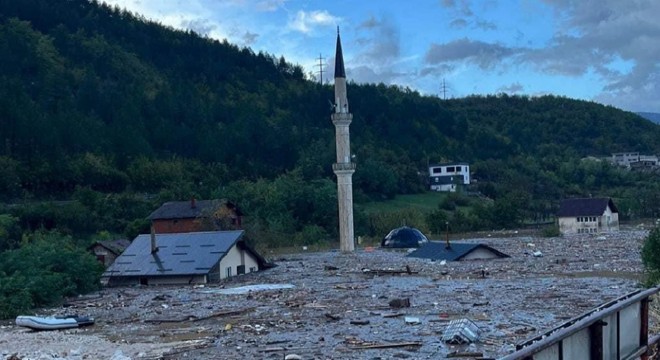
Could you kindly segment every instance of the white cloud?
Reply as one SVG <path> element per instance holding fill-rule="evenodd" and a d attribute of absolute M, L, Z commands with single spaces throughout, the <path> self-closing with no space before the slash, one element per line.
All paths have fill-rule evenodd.
<path fill-rule="evenodd" d="M 538 57 L 532 57 L 533 61 L 544 70 L 555 70 L 576 76 L 586 74 L 591 68 L 607 83 L 602 92 L 594 99 L 613 105 L 631 109 L 660 111 L 660 105 L 657 101 L 660 96 L 660 89 L 657 85 L 660 75 L 660 44 L 657 40 L 660 36 L 660 24 L 657 20 L 657 16 L 660 12 L 660 2 L 653 0 L 630 0 L 626 1 L 608 0 L 589 0 L 579 1 L 557 0 L 543 0 L 553 7 L 561 26 L 555 35 L 553 43 Z M 633 66 L 619 69 L 610 65 L 618 59 Z"/>
<path fill-rule="evenodd" d="M 425 60 L 427 64 L 435 65 L 456 62 L 465 62 L 472 63 L 483 69 L 491 69 L 501 65 L 510 57 L 516 55 L 520 50 L 499 44 L 495 44 L 463 38 L 442 44 L 431 44 L 425 56 Z"/>
<path fill-rule="evenodd" d="M 259 1 L 256 5 L 256 9 L 260 11 L 272 12 L 284 7 L 284 3 L 285 4 L 287 0 L 261 0 L 263 1 Z"/>
<path fill-rule="evenodd" d="M 521 83 L 517 82 L 516 82 L 509 85 L 500 87 L 497 91 L 498 93 L 502 92 L 512 94 L 519 93 L 524 91 L 524 87 Z"/>
<path fill-rule="evenodd" d="M 331 15 L 327 10 L 306 12 L 307 11 L 299 10 L 294 17 L 289 20 L 288 27 L 293 30 L 308 34 L 313 31 L 314 28 L 320 26 L 335 26 L 340 22 L 341 18 Z"/>

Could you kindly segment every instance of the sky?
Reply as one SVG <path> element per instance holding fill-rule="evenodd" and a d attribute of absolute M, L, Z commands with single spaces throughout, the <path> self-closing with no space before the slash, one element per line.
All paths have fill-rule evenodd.
<path fill-rule="evenodd" d="M 190 29 L 203 36 L 227 41 L 241 47 L 250 47 L 255 53 L 264 52 L 302 66 L 308 76 L 320 81 L 319 69 L 323 69 L 323 82 L 333 82 L 327 76 L 333 74 L 337 26 L 340 30 L 347 79 L 356 83 L 381 83 L 406 87 L 426 95 L 448 98 L 505 93 L 512 95 L 540 96 L 548 94 L 597 102 L 630 111 L 660 112 L 660 21 L 656 20 L 660 10 L 660 0 L 325 0 L 102 0 L 176 29 Z"/>

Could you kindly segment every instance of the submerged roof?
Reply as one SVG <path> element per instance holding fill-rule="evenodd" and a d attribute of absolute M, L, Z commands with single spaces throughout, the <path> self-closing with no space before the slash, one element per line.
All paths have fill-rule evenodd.
<path fill-rule="evenodd" d="M 451 243 L 449 248 L 446 247 L 446 243 L 433 241 L 427 244 L 407 255 L 410 257 L 423 258 L 435 260 L 458 261 L 477 249 L 485 249 L 491 252 L 499 258 L 511 257 L 487 245 L 476 243 Z"/>
<path fill-rule="evenodd" d="M 135 238 L 131 244 L 115 261 L 105 272 L 103 276 L 135 276 L 186 275 L 207 274 L 242 237 L 244 232 L 240 231 L 219 231 L 184 233 L 155 234 L 158 251 L 152 254 L 151 249 L 151 234 L 142 234 Z"/>
<path fill-rule="evenodd" d="M 608 206 L 609 206 L 612 212 L 618 213 L 618 210 L 611 199 L 612 198 L 577 198 L 575 199 L 566 199 L 561 202 L 558 217 L 590 216 L 602 216 Z"/>
<path fill-rule="evenodd" d="M 343 56 L 340 37 L 339 30 L 339 28 L 337 28 L 337 42 L 336 46 L 335 65 L 335 73 L 334 77 L 337 78 L 346 78 L 345 70 L 344 65 Z"/>
<path fill-rule="evenodd" d="M 405 226 L 391 230 L 382 240 L 381 247 L 402 248 L 418 247 L 428 242 L 427 237 L 422 232 L 415 228 Z"/>

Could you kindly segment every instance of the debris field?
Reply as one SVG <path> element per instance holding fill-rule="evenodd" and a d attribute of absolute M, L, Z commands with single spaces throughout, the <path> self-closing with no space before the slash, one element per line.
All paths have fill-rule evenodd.
<path fill-rule="evenodd" d="M 647 231 L 629 230 L 600 236 L 580 235 L 556 238 L 518 237 L 488 237 L 460 241 L 484 243 L 512 257 L 503 259 L 443 262 L 407 257 L 407 251 L 364 248 L 348 254 L 335 251 L 288 254 L 271 259 L 277 266 L 266 271 L 239 276 L 220 283 L 201 285 L 120 287 L 103 289 L 97 293 L 69 300 L 63 307 L 43 310 L 37 315 L 58 315 L 74 313 L 95 318 L 95 325 L 78 329 L 36 332 L 4 322 L 0 328 L 0 359 L 265 359 L 435 359 L 439 358 L 494 359 L 513 352 L 516 343 L 638 288 L 642 273 L 640 250 Z M 470 325 L 478 333 L 463 342 L 441 340 L 451 321 Z"/>

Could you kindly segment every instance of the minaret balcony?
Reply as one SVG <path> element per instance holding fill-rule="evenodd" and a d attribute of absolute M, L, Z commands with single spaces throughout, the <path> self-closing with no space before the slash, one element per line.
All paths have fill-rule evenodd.
<path fill-rule="evenodd" d="M 332 165 L 333 171 L 337 172 L 338 171 L 355 171 L 356 167 L 356 163 L 348 162 L 350 163 L 335 163 Z"/>
<path fill-rule="evenodd" d="M 353 115 L 350 113 L 333 113 L 331 116 L 332 121 L 335 126 L 339 125 L 343 125 L 345 126 L 350 125 Z"/>

